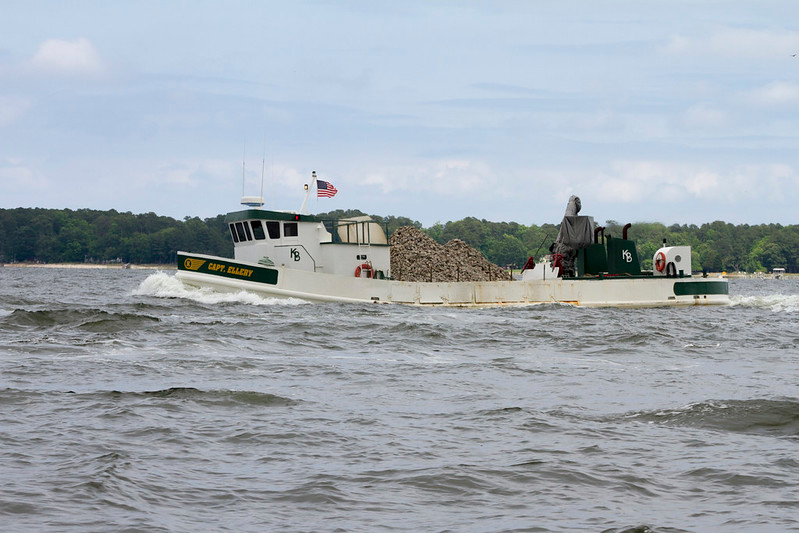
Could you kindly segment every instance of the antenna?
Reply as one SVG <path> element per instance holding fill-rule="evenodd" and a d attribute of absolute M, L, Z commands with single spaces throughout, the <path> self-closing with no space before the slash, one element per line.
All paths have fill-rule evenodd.
<path fill-rule="evenodd" d="M 264 145 L 262 160 L 262 164 L 261 183 L 260 196 L 263 200 L 264 177 L 265 163 L 265 142 Z"/>
<path fill-rule="evenodd" d="M 270 186 L 272 189 L 272 201 L 271 206 L 274 210 L 275 204 L 275 173 L 274 169 L 275 169 L 274 153 L 270 153 Z"/>
<path fill-rule="evenodd" d="M 246 195 L 245 194 L 245 175 L 246 153 L 246 142 L 245 140 L 243 152 L 242 171 L 242 196 Z"/>
<path fill-rule="evenodd" d="M 261 193 L 261 196 L 245 196 L 245 175 L 246 153 L 246 143 L 242 166 L 242 188 L 241 205 L 254 208 L 261 208 L 263 205 L 263 193 Z"/>

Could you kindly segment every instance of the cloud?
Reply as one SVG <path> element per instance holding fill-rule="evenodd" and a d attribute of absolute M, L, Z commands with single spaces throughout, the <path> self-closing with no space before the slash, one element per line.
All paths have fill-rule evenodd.
<path fill-rule="evenodd" d="M 747 165 L 735 167 L 716 169 L 693 165 L 655 161 L 616 161 L 609 170 L 596 178 L 588 179 L 590 189 L 598 191 L 597 198 L 603 202 L 632 204 L 642 202 L 675 203 L 699 200 L 715 203 L 722 202 L 744 204 L 759 199 L 782 203 L 789 199 L 796 199 L 799 194 L 799 174 L 795 168 L 784 164 Z"/>
<path fill-rule="evenodd" d="M 37 51 L 27 64 L 28 69 L 34 72 L 50 75 L 82 75 L 97 76 L 105 73 L 105 66 L 98 52 L 89 40 L 85 38 L 79 38 L 72 41 L 57 39 L 49 39 L 41 43 Z"/>
<path fill-rule="evenodd" d="M 16 122 L 25 115 L 31 105 L 30 99 L 24 97 L 16 96 L 0 95 L 0 127 L 8 126 Z"/>
<path fill-rule="evenodd" d="M 21 192 L 28 196 L 40 193 L 46 190 L 49 185 L 47 180 L 34 168 L 22 160 L 15 158 L 4 158 L 0 160 L 0 190 L 8 195 L 19 193 Z"/>
<path fill-rule="evenodd" d="M 491 190 L 496 193 L 495 187 L 498 181 L 490 167 L 485 163 L 467 160 L 447 159 L 414 166 L 397 166 L 367 173 L 363 181 L 363 185 L 379 186 L 384 194 L 400 191 L 416 193 L 420 192 L 448 196 L 469 196 L 480 191 Z"/>
<path fill-rule="evenodd" d="M 763 59 L 790 59 L 792 54 L 799 50 L 799 32 L 783 30 L 761 30 L 744 28 L 724 27 L 717 27 L 707 35 L 696 37 L 690 37 L 683 35 L 673 35 L 667 44 L 661 48 L 662 52 L 668 55 L 679 56 L 713 56 L 730 58 Z"/>
<path fill-rule="evenodd" d="M 756 105 L 770 106 L 777 105 L 790 105 L 799 103 L 799 87 L 796 83 L 782 82 L 774 82 L 750 92 L 748 99 Z"/>
<path fill-rule="evenodd" d="M 701 104 L 691 107 L 682 114 L 682 121 L 686 126 L 698 128 L 715 128 L 724 126 L 726 122 L 726 114 L 722 111 Z"/>
<path fill-rule="evenodd" d="M 129 177 L 123 181 L 129 182 L 131 187 L 147 190 L 154 188 L 173 190 L 186 190 L 201 187 L 205 187 L 223 177 L 233 177 L 241 174 L 241 168 L 235 161 L 214 159 L 203 159 L 191 160 L 176 159 L 172 160 L 154 160 L 132 163 L 128 161 L 106 161 L 104 165 L 115 167 L 123 166 L 128 169 Z M 87 166 L 91 166 L 93 174 L 102 174 L 102 164 L 98 167 L 95 163 L 83 162 Z"/>

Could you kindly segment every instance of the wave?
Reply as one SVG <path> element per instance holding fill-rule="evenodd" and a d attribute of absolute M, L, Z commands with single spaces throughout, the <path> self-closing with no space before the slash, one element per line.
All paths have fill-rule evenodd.
<path fill-rule="evenodd" d="M 675 529 L 670 527 L 662 529 L 647 525 L 639 525 L 637 526 L 628 526 L 620 528 L 615 528 L 603 530 L 602 533 L 649 533 L 670 532 L 675 533 L 688 531 L 681 529 Z"/>
<path fill-rule="evenodd" d="M 293 306 L 307 304 L 304 300 L 293 298 L 286 299 L 263 297 L 253 293 L 242 290 L 234 293 L 218 292 L 208 288 L 197 288 L 186 285 L 176 278 L 163 272 L 159 272 L 148 276 L 131 294 L 135 296 L 149 296 L 161 298 L 176 298 L 192 300 L 203 304 L 238 303 L 260 306 L 282 305 Z"/>
<path fill-rule="evenodd" d="M 228 405 L 279 406 L 291 405 L 297 402 L 291 399 L 271 394 L 252 391 L 219 389 L 213 390 L 203 390 L 191 387 L 172 387 L 167 389 L 137 393 L 131 393 L 137 396 L 164 398 L 174 398 L 208 403 Z M 131 394 L 114 391 L 113 395 Z"/>
<path fill-rule="evenodd" d="M 0 313 L 0 318 L 6 326 L 21 328 L 31 328 L 75 327 L 89 332 L 100 333 L 109 333 L 147 327 L 160 321 L 158 318 L 139 314 L 125 313 L 116 313 L 90 308 L 83 309 L 63 308 L 64 309 L 31 310 L 17 309 L 7 314 Z"/>
<path fill-rule="evenodd" d="M 668 425 L 697 427 L 719 431 L 789 437 L 799 437 L 799 401 L 793 399 L 775 400 L 749 400 L 711 401 L 689 404 L 677 409 L 652 411 L 632 414 L 627 418 L 642 422 Z"/>
<path fill-rule="evenodd" d="M 748 296 L 741 296 L 737 295 L 730 298 L 733 306 L 768 309 L 775 312 L 799 312 L 799 295 L 795 294 L 772 294 L 770 295 Z"/>
<path fill-rule="evenodd" d="M 0 389 L 0 405 L 23 403 L 28 400 L 33 399 L 43 400 L 53 396 L 69 395 L 76 398 L 104 401 L 111 399 L 116 402 L 120 400 L 153 399 L 167 398 L 182 401 L 190 401 L 226 407 L 237 405 L 262 406 L 287 406 L 297 404 L 297 400 L 267 393 L 245 390 L 234 390 L 222 389 L 204 390 L 191 387 L 171 387 L 164 389 L 138 392 L 110 390 L 92 392 L 58 391 L 45 391 L 25 390 L 10 388 Z"/>

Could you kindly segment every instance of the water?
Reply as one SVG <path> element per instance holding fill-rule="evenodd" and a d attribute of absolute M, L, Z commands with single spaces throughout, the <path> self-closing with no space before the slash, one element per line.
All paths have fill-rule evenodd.
<path fill-rule="evenodd" d="M 799 531 L 799 401 L 797 388 L 799 280 L 731 280 L 734 306 L 719 308 L 657 309 L 584 309 L 555 305 L 520 308 L 463 310 L 276 301 L 244 293 L 222 296 L 183 287 L 168 273 L 150 271 L 5 268 L 0 271 L 0 525 L 2 531 L 545 531 L 668 532 L 691 531 Z"/>

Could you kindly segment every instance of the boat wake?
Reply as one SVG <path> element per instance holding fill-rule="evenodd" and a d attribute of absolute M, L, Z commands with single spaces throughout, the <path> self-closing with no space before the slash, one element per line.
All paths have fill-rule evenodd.
<path fill-rule="evenodd" d="M 151 296 L 161 298 L 174 298 L 189 299 L 203 304 L 238 303 L 261 306 L 287 305 L 292 306 L 307 304 L 304 300 L 293 298 L 284 299 L 278 298 L 266 298 L 243 290 L 233 293 L 218 292 L 207 288 L 197 288 L 185 285 L 180 280 L 163 272 L 159 272 L 149 276 L 140 283 L 139 287 L 134 290 L 132 294 L 136 296 Z"/>
<path fill-rule="evenodd" d="M 799 295 L 793 294 L 772 294 L 770 295 L 748 296 L 733 296 L 731 299 L 732 306 L 736 306 L 767 309 L 776 312 L 799 312 Z"/>

